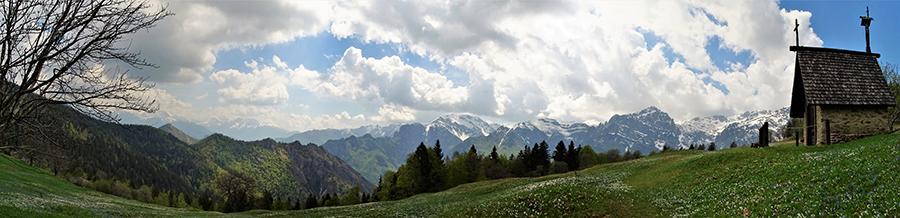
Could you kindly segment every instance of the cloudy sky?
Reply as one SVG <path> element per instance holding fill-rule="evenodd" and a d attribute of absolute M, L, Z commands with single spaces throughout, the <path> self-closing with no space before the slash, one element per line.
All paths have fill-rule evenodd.
<path fill-rule="evenodd" d="M 157 84 L 152 94 L 156 96 L 161 110 L 153 114 L 122 112 L 123 122 L 158 125 L 177 120 L 204 124 L 245 118 L 292 131 L 402 122 L 428 122 L 445 113 L 469 113 L 497 123 L 511 123 L 541 118 L 583 122 L 604 122 L 615 114 L 630 113 L 654 105 L 679 120 L 701 116 L 728 115 L 749 110 L 776 109 L 789 105 L 794 56 L 787 47 L 795 44 L 794 21 L 799 20 L 799 44 L 865 51 L 864 27 L 859 26 L 859 18 L 870 5 L 872 51 L 883 55 L 880 61 L 900 64 L 900 4 L 896 1 L 676 1 L 403 1 L 383 0 L 361 1 L 180 1 L 156 0 L 175 14 L 151 29 L 132 36 L 130 48 L 160 68 L 131 69 L 131 75 L 144 77 Z"/>

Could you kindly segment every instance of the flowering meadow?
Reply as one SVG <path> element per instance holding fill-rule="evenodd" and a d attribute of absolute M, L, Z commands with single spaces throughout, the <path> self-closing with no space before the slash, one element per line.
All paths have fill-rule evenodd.
<path fill-rule="evenodd" d="M 6 159 L 0 159 L 0 215 L 19 216 L 79 217 L 88 216 L 194 217 L 198 216 L 277 217 L 606 217 L 898 217 L 900 213 L 900 135 L 894 134 L 871 137 L 837 145 L 811 146 L 797 146 L 786 144 L 763 148 L 741 147 L 716 151 L 669 151 L 630 161 L 601 165 L 579 171 L 534 178 L 510 178 L 465 184 L 442 192 L 421 194 L 402 200 L 295 211 L 251 211 L 229 214 L 169 208 L 123 199 L 78 187 L 38 169 Z"/>
<path fill-rule="evenodd" d="M 740 148 L 705 154 L 697 158 L 687 158 L 683 161 L 666 167 L 671 170 L 683 168 L 679 176 L 669 182 L 661 182 L 653 187 L 648 187 L 642 194 L 645 199 L 653 199 L 655 206 L 662 208 L 665 216 L 687 216 L 692 217 L 731 216 L 826 217 L 895 217 L 900 215 L 900 188 L 897 183 L 900 172 L 900 138 L 897 134 L 872 137 L 843 144 L 808 147 L 796 147 L 792 144 L 760 149 Z"/>

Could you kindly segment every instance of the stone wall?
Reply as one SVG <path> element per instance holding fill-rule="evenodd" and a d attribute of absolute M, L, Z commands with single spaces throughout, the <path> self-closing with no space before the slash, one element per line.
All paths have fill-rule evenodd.
<path fill-rule="evenodd" d="M 890 118 L 886 107 L 856 106 L 815 106 L 816 114 L 816 132 L 817 144 L 821 145 L 826 143 L 826 131 L 825 120 L 830 120 L 830 129 L 832 133 L 836 133 L 842 135 L 874 135 L 887 133 L 889 130 L 888 122 Z M 836 142 L 833 138 L 831 142 Z"/>

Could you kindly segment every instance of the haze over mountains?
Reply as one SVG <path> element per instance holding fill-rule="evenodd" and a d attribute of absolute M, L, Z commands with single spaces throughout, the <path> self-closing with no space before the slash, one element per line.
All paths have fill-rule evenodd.
<path fill-rule="evenodd" d="M 484 153 L 497 146 L 499 153 L 507 155 L 516 153 L 527 145 L 542 142 L 573 141 L 577 144 L 590 145 L 595 151 L 602 152 L 612 149 L 623 151 L 639 151 L 645 154 L 659 150 L 664 146 L 676 148 L 715 142 L 718 148 L 727 147 L 733 142 L 740 146 L 757 141 L 758 130 L 764 122 L 769 122 L 769 129 L 774 132 L 773 137 L 779 141 L 782 137 L 777 132 L 789 119 L 789 107 L 773 110 L 750 111 L 735 115 L 702 117 L 676 122 L 666 113 L 653 106 L 633 113 L 613 116 L 606 122 L 593 125 L 577 122 L 565 122 L 546 118 L 522 122 L 511 125 L 493 124 L 473 115 L 451 114 L 442 116 L 429 123 L 394 124 L 387 126 L 365 126 L 353 129 L 332 129 L 307 131 L 280 138 L 275 135 L 268 136 L 282 142 L 298 141 L 319 144 L 331 153 L 345 161 L 371 182 L 375 182 L 386 171 L 395 169 L 405 162 L 405 158 L 421 142 L 432 147 L 439 139 L 446 155 L 451 156 L 454 151 L 464 152 L 474 145 L 479 152 Z M 248 125 L 249 129 L 273 128 Z M 287 131 L 270 131 L 274 134 Z M 177 122 L 172 124 L 181 128 Z"/>

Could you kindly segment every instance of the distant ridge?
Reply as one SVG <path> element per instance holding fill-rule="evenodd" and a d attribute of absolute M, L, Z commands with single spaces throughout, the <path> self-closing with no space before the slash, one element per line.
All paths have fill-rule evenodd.
<path fill-rule="evenodd" d="M 545 118 L 508 125 L 491 124 L 475 116 L 450 114 L 439 117 L 427 124 L 415 123 L 402 125 L 391 136 L 379 137 L 370 134 L 361 136 L 355 135 L 326 141 L 322 146 L 352 166 L 370 181 L 376 182 L 381 175 L 388 170 L 393 170 L 405 163 L 406 156 L 422 141 L 428 146 L 434 146 L 437 140 L 440 140 L 444 155 L 451 158 L 454 152 L 466 153 L 473 144 L 479 153 L 488 153 L 495 145 L 499 153 L 506 155 L 514 154 L 528 146 L 545 141 L 552 144 L 561 141 L 572 141 L 577 145 L 590 145 L 595 151 L 604 152 L 614 148 L 621 152 L 630 151 L 639 151 L 644 154 L 660 150 L 665 146 L 676 148 L 702 144 L 716 143 L 719 149 L 727 147 L 733 142 L 739 146 L 751 144 L 758 138 L 758 130 L 764 122 L 769 122 L 769 129 L 774 132 L 773 137 L 777 140 L 783 138 L 777 132 L 788 120 L 789 107 L 772 110 L 747 111 L 738 115 L 702 117 L 677 122 L 665 112 L 655 107 L 648 107 L 634 113 L 615 115 L 607 122 L 594 125 L 577 122 L 566 122 Z"/>
<path fill-rule="evenodd" d="M 170 123 L 164 125 L 159 127 L 159 129 L 160 129 L 167 132 L 171 134 L 180 140 L 188 144 L 194 144 L 198 142 L 199 140 L 192 137 L 186 134 L 182 131 L 174 126 Z"/>

